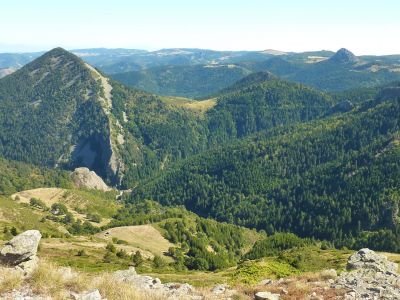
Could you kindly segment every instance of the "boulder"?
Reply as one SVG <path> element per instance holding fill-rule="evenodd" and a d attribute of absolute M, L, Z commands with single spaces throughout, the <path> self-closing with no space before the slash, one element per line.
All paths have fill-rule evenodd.
<path fill-rule="evenodd" d="M 30 258 L 30 259 L 19 264 L 15 267 L 18 270 L 22 271 L 23 274 L 26 275 L 30 274 L 38 267 L 39 259 L 37 256 L 34 256 Z"/>
<path fill-rule="evenodd" d="M 355 253 L 348 259 L 347 268 L 349 272 L 343 272 L 332 285 L 333 287 L 348 290 L 345 299 L 385 299 L 400 299 L 400 292 L 399 288 L 400 284 L 400 277 L 397 273 L 397 264 L 388 261 L 386 257 L 376 253 L 370 249 L 364 248 Z"/>
<path fill-rule="evenodd" d="M 7 265 L 16 266 L 24 262 L 31 260 L 36 256 L 39 243 L 41 238 L 41 233 L 37 230 L 28 230 L 16 236 L 11 240 L 7 242 L 0 252 L 0 262 Z"/>
<path fill-rule="evenodd" d="M 79 167 L 81 168 L 76 168 L 71 174 L 71 178 L 74 183 L 75 187 L 82 188 L 95 189 L 103 191 L 110 191 L 111 189 L 103 180 L 103 179 L 94 172 L 85 167 Z"/>
<path fill-rule="evenodd" d="M 95 290 L 88 291 L 81 293 L 77 294 L 75 293 L 71 293 L 71 295 L 72 299 L 79 300 L 102 300 L 101 294 L 100 293 L 98 289 L 93 289 Z"/>
<path fill-rule="evenodd" d="M 349 270 L 366 269 L 370 269 L 381 272 L 387 272 L 396 273 L 399 266 L 395 263 L 388 261 L 386 257 L 378 254 L 371 250 L 367 248 L 363 248 L 349 257 L 347 264 L 347 269 Z"/>
<path fill-rule="evenodd" d="M 278 300 L 280 299 L 280 295 L 278 294 L 274 294 L 270 292 L 259 292 L 255 294 L 255 299 L 258 300 Z"/>

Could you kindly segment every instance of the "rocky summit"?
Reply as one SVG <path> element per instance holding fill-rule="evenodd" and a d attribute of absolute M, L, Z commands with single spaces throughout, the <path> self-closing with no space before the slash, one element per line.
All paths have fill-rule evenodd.
<path fill-rule="evenodd" d="M 349 272 L 345 272 L 341 274 L 333 285 L 337 288 L 342 288 L 350 290 L 345 294 L 345 299 L 400 299 L 400 275 L 397 273 L 398 265 L 392 262 L 388 261 L 386 257 L 371 250 L 366 248 L 364 248 L 355 253 L 348 259 L 347 268 Z"/>

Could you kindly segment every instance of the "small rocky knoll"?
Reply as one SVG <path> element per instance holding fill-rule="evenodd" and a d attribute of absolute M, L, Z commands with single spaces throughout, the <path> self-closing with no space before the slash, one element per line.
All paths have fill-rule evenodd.
<path fill-rule="evenodd" d="M 347 265 L 348 272 L 343 272 L 332 286 L 336 288 L 342 288 L 350 290 L 345 295 L 345 300 L 356 299 L 400 299 L 400 275 L 397 273 L 398 265 L 392 262 L 388 261 L 386 257 L 371 250 L 370 249 L 364 248 L 353 254 L 349 259 Z"/>
<path fill-rule="evenodd" d="M 71 174 L 72 181 L 73 181 L 76 187 L 81 188 L 95 189 L 103 191 L 110 191 L 111 189 L 103 180 L 102 178 L 97 175 L 94 171 L 90 171 L 88 168 L 84 167 L 79 167 L 81 168 L 76 168 Z"/>

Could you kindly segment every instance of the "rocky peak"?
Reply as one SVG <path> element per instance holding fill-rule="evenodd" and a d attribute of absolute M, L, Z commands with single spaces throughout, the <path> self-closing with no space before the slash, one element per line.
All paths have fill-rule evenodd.
<path fill-rule="evenodd" d="M 358 59 L 351 51 L 350 51 L 344 48 L 340 48 L 329 60 L 329 61 L 337 63 L 353 63 L 359 60 Z"/>

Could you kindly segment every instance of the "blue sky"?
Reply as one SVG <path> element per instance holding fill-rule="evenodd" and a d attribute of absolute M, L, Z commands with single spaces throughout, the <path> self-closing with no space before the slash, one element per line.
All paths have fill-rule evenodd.
<path fill-rule="evenodd" d="M 136 48 L 153 50 L 163 48 L 185 47 L 206 48 L 220 50 L 253 50 L 274 49 L 286 51 L 300 51 L 326 49 L 334 51 L 344 46 L 358 54 L 400 54 L 400 43 L 398 39 L 400 35 L 400 0 L 343 0 L 329 1 L 305 0 L 301 1 L 291 0 L 198 0 L 148 0 L 144 1 L 126 0 L 67 0 L 63 1 L 51 0 L 2 0 L 0 7 L 0 52 L 46 50 L 60 45 L 66 49 L 97 47 L 118 48 Z"/>

